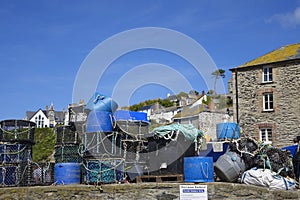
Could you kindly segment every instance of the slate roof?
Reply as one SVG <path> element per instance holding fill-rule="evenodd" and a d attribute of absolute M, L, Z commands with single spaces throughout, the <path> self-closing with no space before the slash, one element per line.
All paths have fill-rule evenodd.
<path fill-rule="evenodd" d="M 245 63 L 245 64 L 239 66 L 236 68 L 241 68 L 258 65 L 271 63 L 285 61 L 296 59 L 300 59 L 300 43 L 295 43 L 297 44 L 294 44 L 283 46 L 268 53 L 255 59 Z"/>

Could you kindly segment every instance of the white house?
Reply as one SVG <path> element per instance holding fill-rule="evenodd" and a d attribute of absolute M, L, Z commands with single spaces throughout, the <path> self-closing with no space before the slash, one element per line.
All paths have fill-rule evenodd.
<path fill-rule="evenodd" d="M 56 126 L 58 124 L 64 124 L 65 117 L 66 115 L 65 111 L 55 111 L 53 105 L 51 105 L 49 110 L 47 105 L 45 110 L 40 109 L 36 111 L 27 111 L 26 114 L 25 120 L 28 120 L 36 123 L 36 127 L 41 128 L 49 127 L 52 128 Z"/>

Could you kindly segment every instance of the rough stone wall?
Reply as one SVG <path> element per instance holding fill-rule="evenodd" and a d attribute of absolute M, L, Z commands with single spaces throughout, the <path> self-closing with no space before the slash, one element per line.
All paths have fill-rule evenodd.
<path fill-rule="evenodd" d="M 293 138 L 300 134 L 300 78 L 300 66 L 299 62 L 290 62 L 285 64 L 281 63 L 274 64 L 269 66 L 273 67 L 273 82 L 269 83 L 262 83 L 262 72 L 263 66 L 254 67 L 250 67 L 238 70 L 238 96 L 239 118 L 240 124 L 244 131 L 249 134 L 249 135 L 258 139 L 259 133 L 259 129 L 265 127 L 271 127 L 273 131 L 273 137 L 272 141 L 274 145 L 279 147 L 289 145 L 291 145 Z M 263 110 L 263 94 L 266 92 L 272 92 L 274 99 L 274 111 L 267 112 Z M 236 118 L 236 103 L 235 72 L 232 73 L 233 83 L 233 101 L 234 115 Z"/>
<path fill-rule="evenodd" d="M 225 116 L 225 113 L 209 112 L 201 112 L 199 115 L 199 122 L 198 120 L 199 125 L 198 125 L 200 130 L 202 131 L 206 134 L 210 136 L 212 140 L 216 140 L 217 138 L 216 130 L 216 126 L 219 122 L 220 123 L 227 121 L 229 121 L 232 119 L 228 118 L 228 120 Z"/>
<path fill-rule="evenodd" d="M 112 184 L 100 186 L 76 185 L 54 186 L 49 186 L 10 188 L 0 188 L 0 198 L 4 200 L 17 200 L 21 199 L 28 200 L 51 200 L 55 199 L 64 200 L 74 199 L 87 200 L 99 199 L 104 200 L 128 200 L 126 199 L 135 200 L 179 200 L 180 196 L 179 189 L 179 184 L 192 184 L 190 183 L 144 183 L 140 184 Z M 291 191 L 279 190 L 272 190 L 262 187 L 250 186 L 242 184 L 214 182 L 212 183 L 200 183 L 200 185 L 207 185 L 208 191 L 208 199 L 219 200 L 217 199 L 246 200 L 262 199 L 271 200 L 269 199 L 279 200 L 288 199 L 292 200 L 300 199 L 300 191 L 298 190 Z"/>

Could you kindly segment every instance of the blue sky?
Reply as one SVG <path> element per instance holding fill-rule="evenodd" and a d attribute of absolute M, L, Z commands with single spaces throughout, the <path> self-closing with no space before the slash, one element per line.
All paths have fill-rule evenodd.
<path fill-rule="evenodd" d="M 159 27 L 174 30 L 184 34 L 198 42 L 206 50 L 218 68 L 226 69 L 226 77 L 223 81 L 225 85 L 231 74 L 229 69 L 237 66 L 282 46 L 300 42 L 300 0 L 257 0 L 251 1 L 229 0 L 162 1 L 156 0 L 145 1 L 137 0 L 117 1 L 91 0 L 87 1 L 71 0 L 40 0 L 36 1 L 32 0 L 23 1 L 15 0 L 0 0 L 0 70 L 1 80 L 0 119 L 16 118 L 20 119 L 24 117 L 27 110 L 36 110 L 52 103 L 57 111 L 67 107 L 72 101 L 73 86 L 82 63 L 94 48 L 102 42 L 114 35 L 131 29 L 147 27 Z M 146 49 L 123 55 L 112 63 L 97 86 L 101 93 L 112 95 L 112 88 L 124 73 L 137 66 L 149 63 L 158 63 L 175 69 L 188 79 L 195 90 L 200 91 L 209 89 L 197 78 L 189 63 L 175 55 L 170 53 L 151 49 Z M 167 92 L 175 92 L 169 88 L 160 86 L 154 82 L 153 85 L 143 85 L 130 95 L 129 103 L 133 104 L 142 100 L 159 97 L 164 98 Z M 118 97 L 118 101 L 122 102 L 122 93 Z M 156 74 L 149 72 L 150 76 Z M 161 77 L 166 78 L 166 74 Z"/>

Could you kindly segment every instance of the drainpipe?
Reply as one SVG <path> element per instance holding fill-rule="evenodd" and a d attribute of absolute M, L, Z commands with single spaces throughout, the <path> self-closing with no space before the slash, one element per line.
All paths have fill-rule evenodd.
<path fill-rule="evenodd" d="M 239 113 L 238 98 L 238 84 L 237 80 L 238 76 L 237 77 L 238 71 L 237 73 L 237 68 L 235 68 L 235 88 L 236 92 L 235 90 L 236 94 L 236 120 L 238 125 L 239 123 Z"/>

